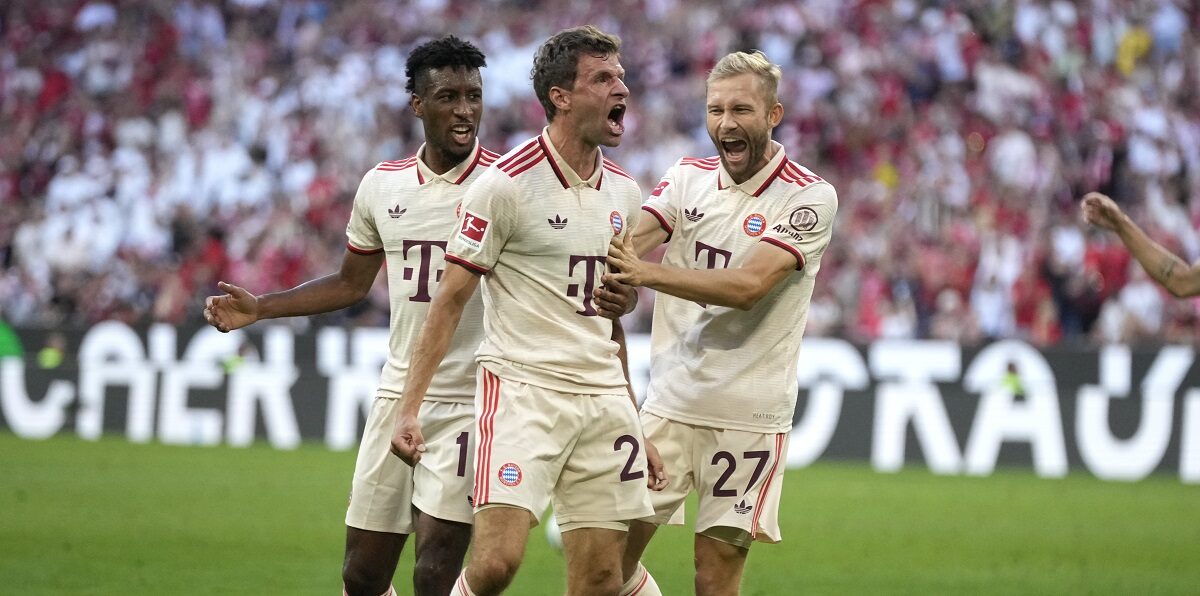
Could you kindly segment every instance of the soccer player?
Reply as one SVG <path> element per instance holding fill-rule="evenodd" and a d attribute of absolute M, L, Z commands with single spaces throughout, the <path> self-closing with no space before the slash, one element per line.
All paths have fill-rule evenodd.
<path fill-rule="evenodd" d="M 1090 192 L 1080 201 L 1083 218 L 1092 225 L 1115 232 L 1146 272 L 1177 298 L 1190 297 L 1200 295 L 1200 261 L 1190 265 L 1153 240 L 1121 210 L 1119 206 L 1108 196 L 1097 192 Z"/>
<path fill-rule="evenodd" d="M 615 594 L 621 586 L 620 560 L 629 520 L 651 514 L 647 484 L 660 489 L 666 477 L 645 445 L 620 355 L 619 324 L 598 317 L 592 291 L 599 287 L 610 239 L 637 220 L 641 198 L 636 182 L 601 153 L 600 146 L 616 147 L 621 139 L 628 92 L 619 60 L 620 40 L 591 26 L 563 30 L 547 40 L 536 53 L 531 79 L 549 123 L 541 133 L 502 157 L 468 191 L 458 229 L 448 245 L 446 271 L 414 350 L 391 448 L 403 461 L 419 464 L 429 453 L 418 412 L 429 383 L 463 311 L 482 279 L 485 334 L 478 352 L 475 532 L 469 561 L 451 595 L 498 594 L 509 585 L 523 558 L 529 532 L 552 499 L 560 526 L 567 563 L 567 594 Z"/>
<path fill-rule="evenodd" d="M 416 469 L 390 456 L 389 444 L 407 371 L 407 358 L 444 270 L 440 266 L 447 239 L 456 229 L 457 211 L 466 191 L 498 156 L 482 147 L 476 138 L 483 110 L 481 70 L 486 56 L 470 43 L 449 35 L 416 47 L 407 60 L 406 72 L 411 111 L 423 122 L 425 142 L 414 156 L 379 164 L 364 176 L 355 198 L 347 229 L 348 245 L 339 271 L 283 292 L 254 296 L 242 288 L 221 281 L 219 287 L 226 294 L 208 298 L 204 317 L 223 332 L 239 328 L 263 319 L 330 312 L 355 304 L 368 292 L 385 260 L 391 304 L 389 355 L 367 420 L 356 463 L 348 512 L 343 579 L 346 594 L 369 596 L 394 593 L 391 583 L 399 555 L 409 534 L 416 532 L 415 594 L 446 595 L 458 575 L 471 535 L 472 510 L 469 501 L 473 478 L 475 364 L 473 354 L 482 339 L 482 303 L 475 299 L 464 305 L 462 322 L 450 342 L 449 355 L 437 368 L 419 414 L 428 435 L 428 452 Z"/>
<path fill-rule="evenodd" d="M 736 52 L 721 58 L 708 77 L 706 95 L 707 129 L 719 155 L 707 158 L 683 158 L 670 168 L 642 208 L 649 213 L 631 234 L 613 241 L 608 264 L 616 270 L 603 278 L 658 290 L 653 319 L 651 380 L 641 415 L 647 440 L 654 443 L 675 480 L 665 491 L 651 494 L 656 514 L 632 525 L 623 563 L 625 594 L 659 594 L 659 590 L 639 560 L 659 524 L 683 522 L 682 506 L 690 489 L 700 498 L 694 539 L 697 595 L 737 594 L 747 554 L 752 541 L 777 542 L 781 539 L 777 518 L 786 450 L 797 394 L 796 368 L 811 294 L 838 207 L 834 187 L 788 157 L 770 135 L 784 115 L 776 94 L 782 71 L 761 53 Z M 668 243 L 661 265 L 643 262 L 638 258 L 664 242 Z"/>

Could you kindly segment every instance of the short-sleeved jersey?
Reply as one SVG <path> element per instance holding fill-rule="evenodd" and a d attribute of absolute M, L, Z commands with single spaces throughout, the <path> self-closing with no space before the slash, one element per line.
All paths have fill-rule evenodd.
<path fill-rule="evenodd" d="M 585 181 L 561 158 L 544 129 L 543 133 L 501 157 L 468 191 L 458 229 L 451 239 L 446 259 L 485 276 L 482 281 L 485 312 L 485 336 L 477 354 L 479 363 L 503 378 L 567 393 L 588 394 L 623 392 L 626 384 L 609 320 L 599 316 L 591 294 L 601 283 L 610 239 L 637 221 L 641 199 L 637 183 L 599 152 L 593 175 Z"/>
<path fill-rule="evenodd" d="M 693 302 L 661 293 L 657 294 L 652 327 L 652 356 L 650 385 L 644 410 L 659 416 L 691 424 L 758 432 L 785 432 L 791 428 L 798 388 L 796 374 L 800 346 L 816 275 L 831 233 L 838 203 L 834 187 L 803 167 L 789 160 L 776 142 L 776 154 L 764 168 L 739 185 L 734 183 L 717 158 L 683 158 L 668 170 L 643 207 L 670 235 L 662 263 L 681 268 L 704 269 L 741 267 L 757 243 L 767 242 L 794 255 L 797 268 L 748 311 Z"/>
<path fill-rule="evenodd" d="M 400 397 L 408 368 L 410 354 L 427 314 L 431 301 L 442 275 L 447 240 L 454 231 L 464 193 L 499 156 L 477 144 L 470 156 L 457 166 L 441 175 L 435 174 L 423 163 L 424 145 L 411 157 L 379 164 L 364 176 L 356 195 L 350 220 L 347 226 L 348 249 L 359 254 L 385 253 L 388 286 L 391 305 L 389 355 L 382 372 L 378 396 Z M 475 370 L 474 353 L 482 338 L 482 301 L 475 297 L 466 307 L 447 354 L 436 371 L 427 393 L 429 400 L 472 402 L 475 391 Z"/>

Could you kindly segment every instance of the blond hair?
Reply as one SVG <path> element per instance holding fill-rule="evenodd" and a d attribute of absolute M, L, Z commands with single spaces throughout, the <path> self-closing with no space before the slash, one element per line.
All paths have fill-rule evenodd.
<path fill-rule="evenodd" d="M 748 53 L 739 51 L 728 54 L 719 60 L 707 77 L 706 86 L 714 81 L 744 74 L 752 74 L 758 77 L 761 82 L 769 105 L 777 104 L 778 87 L 782 74 L 781 68 L 770 61 L 764 53 L 758 50 Z"/>

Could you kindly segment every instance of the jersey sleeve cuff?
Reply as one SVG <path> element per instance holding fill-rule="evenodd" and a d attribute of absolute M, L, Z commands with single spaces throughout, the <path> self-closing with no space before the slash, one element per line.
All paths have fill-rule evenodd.
<path fill-rule="evenodd" d="M 484 275 L 490 272 L 488 268 L 480 266 L 465 259 L 451 254 L 445 254 L 445 260 L 447 261 L 461 266 L 478 275 Z"/>
<path fill-rule="evenodd" d="M 350 243 L 347 243 L 346 247 L 350 251 L 356 254 L 363 255 L 374 255 L 384 251 L 384 247 L 369 249 L 357 247 Z"/>
<path fill-rule="evenodd" d="M 793 255 L 797 262 L 796 270 L 798 271 L 803 270 L 806 263 L 805 257 L 802 252 L 793 246 L 785 242 L 772 237 L 764 237 L 762 240 L 787 251 Z"/>
<path fill-rule="evenodd" d="M 659 223 L 663 230 L 665 230 L 669 235 L 673 234 L 673 229 L 664 216 L 655 208 L 649 205 L 642 205 L 641 209 L 651 214 Z"/>

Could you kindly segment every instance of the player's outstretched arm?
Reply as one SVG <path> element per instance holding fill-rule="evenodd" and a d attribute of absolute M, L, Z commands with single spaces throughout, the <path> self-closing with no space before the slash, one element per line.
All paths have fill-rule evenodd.
<path fill-rule="evenodd" d="M 465 306 L 477 289 L 479 278 L 477 274 L 455 263 L 447 262 L 445 271 L 413 349 L 403 390 L 396 424 L 391 442 L 391 452 L 410 465 L 416 465 L 426 448 L 418 419 L 419 410 L 434 373 L 447 352 Z"/>
<path fill-rule="evenodd" d="M 749 310 L 777 284 L 795 270 L 796 258 L 786 250 L 767 243 L 758 243 L 751 251 L 744 265 L 738 268 L 701 270 L 681 268 L 642 261 L 638 256 L 632 240 L 628 236 L 613 239 L 609 247 L 608 265 L 617 271 L 603 276 L 605 284 L 613 280 L 636 286 L 644 286 L 691 301 Z"/>
<path fill-rule="evenodd" d="M 383 253 L 364 255 L 347 250 L 338 272 L 305 283 L 286 291 L 256 296 L 238 286 L 221 281 L 217 287 L 225 294 L 206 298 L 204 316 L 208 323 L 223 333 L 250 325 L 259 320 L 282 317 L 311 315 L 338 310 L 354 304 L 363 298 L 371 287 L 383 261 Z"/>
<path fill-rule="evenodd" d="M 1200 263 L 1190 265 L 1154 241 L 1122 211 L 1110 197 L 1098 192 L 1090 192 L 1081 201 L 1082 216 L 1089 224 L 1115 232 L 1131 253 L 1146 271 L 1175 297 L 1187 297 L 1200 295 Z"/>

